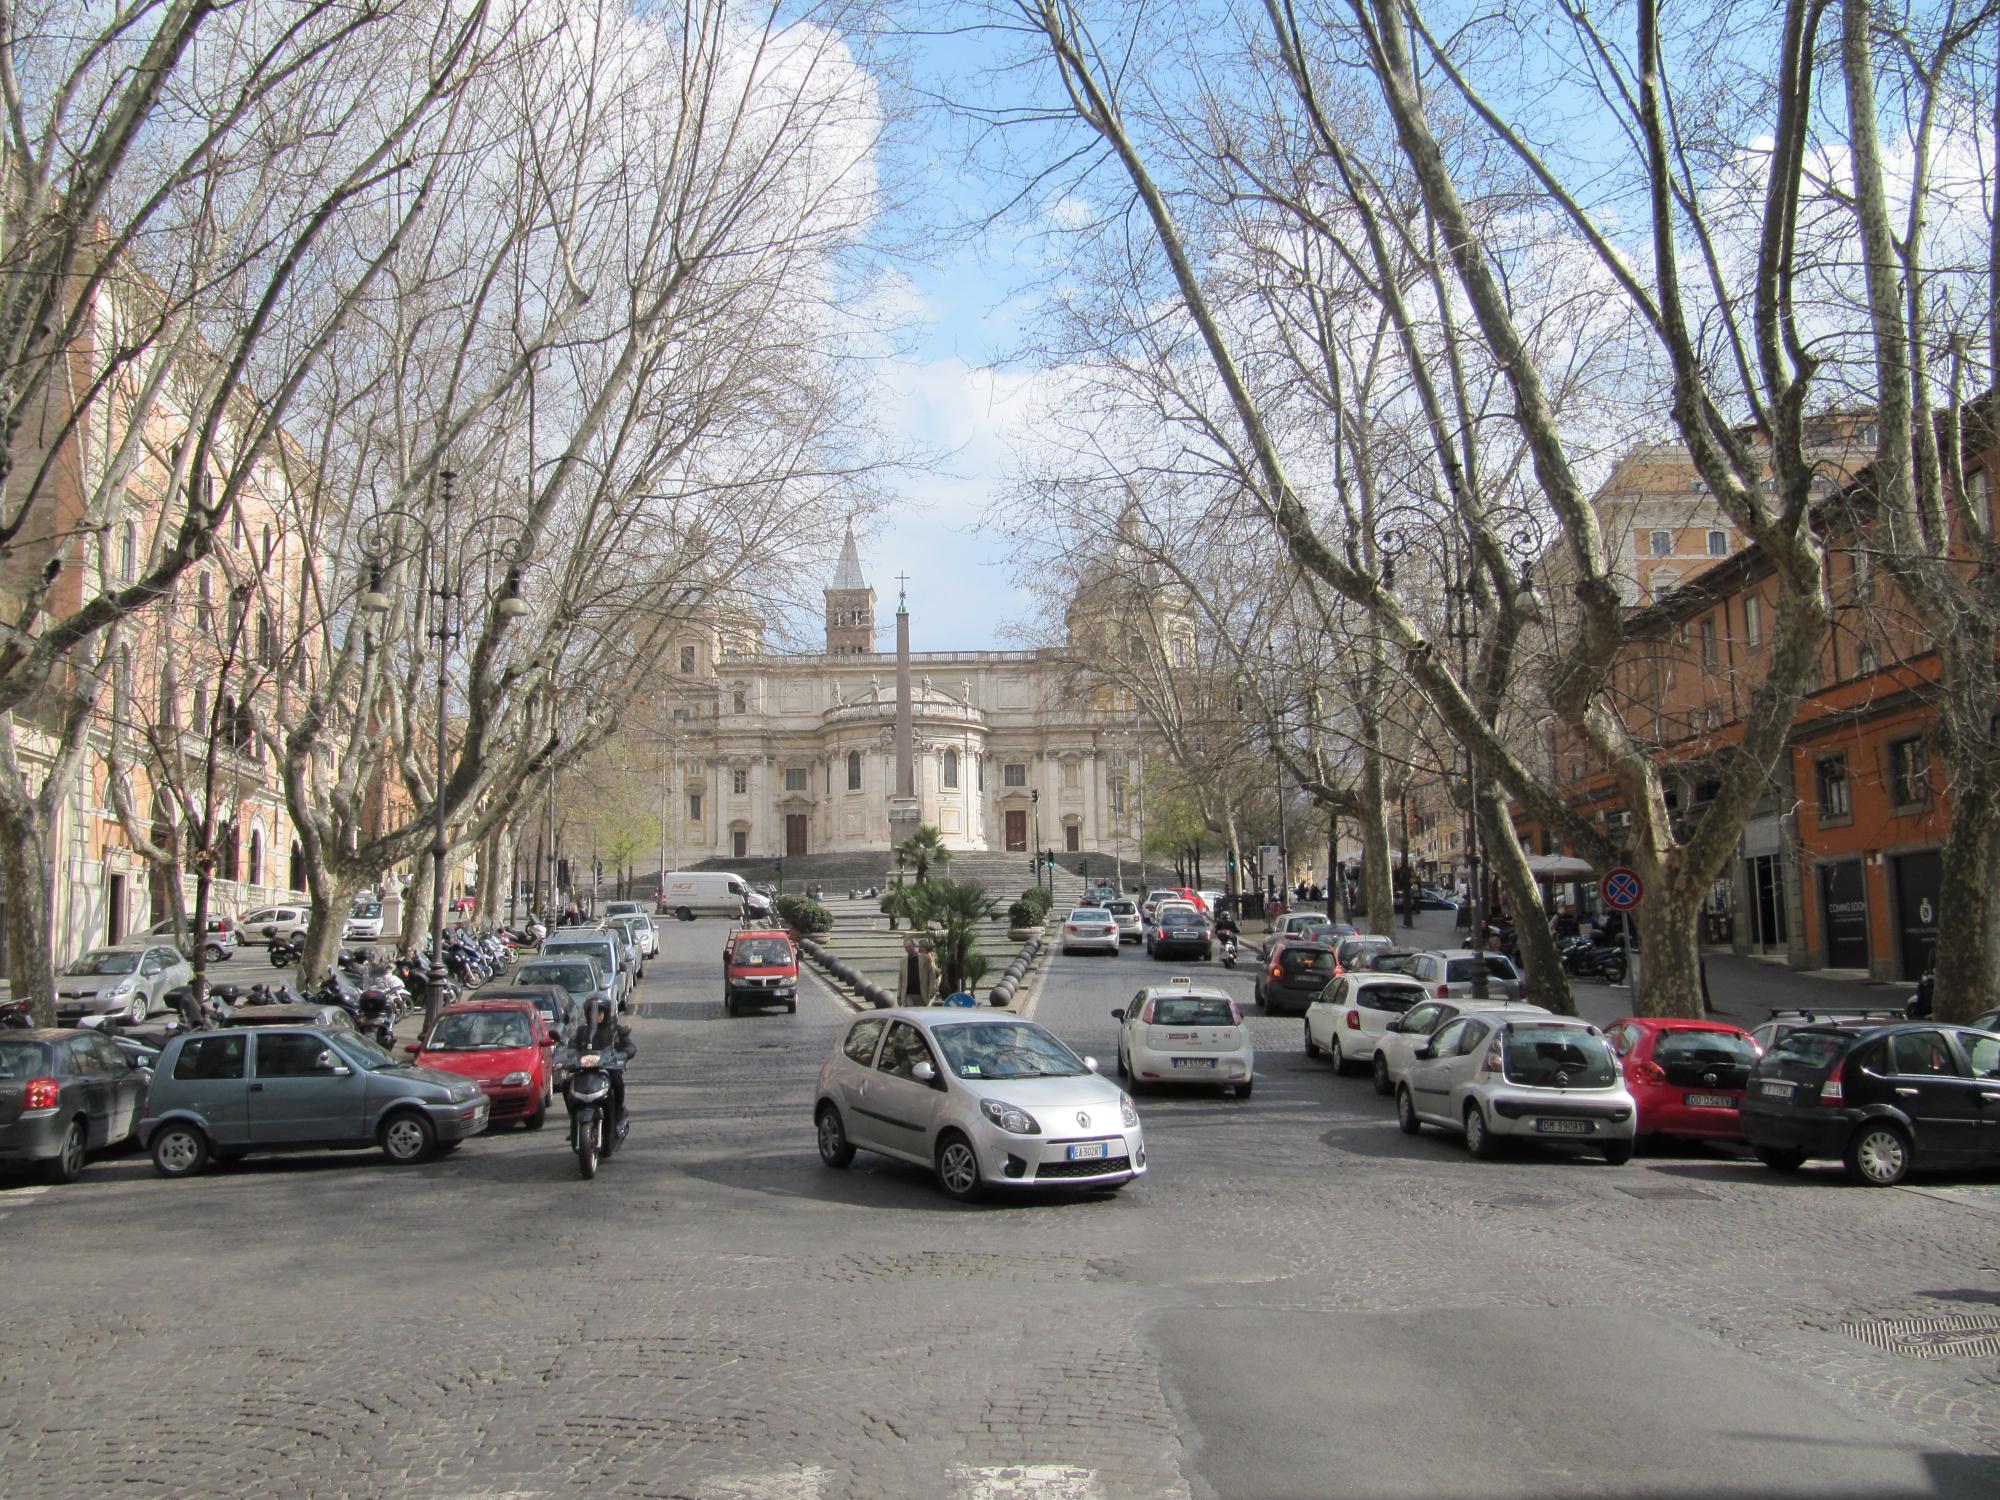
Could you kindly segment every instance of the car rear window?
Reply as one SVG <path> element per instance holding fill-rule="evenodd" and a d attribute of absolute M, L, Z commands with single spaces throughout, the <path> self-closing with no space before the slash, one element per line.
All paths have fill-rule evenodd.
<path fill-rule="evenodd" d="M 1472 982 L 1481 959 L 1466 958 L 1447 960 L 1446 975 L 1448 982 Z M 1484 960 L 1489 977 L 1510 981 L 1516 977 L 1513 967 L 1503 958 L 1489 957 Z"/>
<path fill-rule="evenodd" d="M 1234 1006 L 1227 999 L 1198 997 L 1168 997 L 1155 1000 L 1152 1011 L 1152 1024 L 1170 1026 L 1232 1026 L 1241 1023 Z"/>
<path fill-rule="evenodd" d="M 198 1080 L 237 1079 L 243 1076 L 247 1038 L 240 1034 L 218 1035 L 191 1038 L 184 1042 L 175 1064 L 174 1077 L 178 1080 Z"/>
<path fill-rule="evenodd" d="M 1378 1011 L 1403 1013 L 1426 998 L 1426 992 L 1419 987 L 1400 985 L 1367 985 L 1359 988 L 1356 995 L 1356 1003 Z"/>
<path fill-rule="evenodd" d="M 1830 1032 L 1795 1029 L 1783 1036 L 1771 1048 L 1767 1058 L 1775 1065 L 1789 1064 L 1809 1069 L 1822 1070 L 1828 1068 L 1845 1053 L 1852 1041 L 1852 1037 Z"/>
<path fill-rule="evenodd" d="M 790 944 L 781 939 L 773 938 L 758 938 L 739 941 L 734 947 L 732 962 L 742 966 L 785 965 L 794 961 Z"/>
<path fill-rule="evenodd" d="M 1137 910 L 1136 904 L 1128 900 L 1118 900 L 1108 903 L 1107 909 L 1115 915 L 1135 915 Z"/>
<path fill-rule="evenodd" d="M 1616 1065 L 1602 1037 L 1575 1026 L 1529 1025 L 1518 1024 L 1512 1027 L 1504 1048 L 1504 1072 L 1509 1081 L 1531 1087 L 1568 1088 L 1609 1087 L 1616 1079 Z"/>
<path fill-rule="evenodd" d="M 0 1080 L 19 1080 L 47 1076 L 51 1074 L 51 1055 L 46 1043 L 10 1039 L 0 1036 Z"/>
<path fill-rule="evenodd" d="M 1674 1030 L 1662 1033 L 1654 1042 L 1653 1057 L 1657 1062 L 1690 1061 L 1722 1063 L 1753 1063 L 1759 1055 L 1750 1037 L 1718 1031 Z"/>
<path fill-rule="evenodd" d="M 1333 966 L 1333 954 L 1325 949 L 1303 949 L 1296 947 L 1289 947 L 1280 954 L 1281 960 L 1287 970 L 1320 974 L 1331 974 Z"/>

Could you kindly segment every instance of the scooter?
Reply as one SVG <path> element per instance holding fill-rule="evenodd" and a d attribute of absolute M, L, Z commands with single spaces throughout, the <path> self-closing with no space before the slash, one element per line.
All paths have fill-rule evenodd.
<path fill-rule="evenodd" d="M 269 946 L 269 958 L 272 965 L 279 968 L 289 967 L 299 962 L 303 953 L 303 940 L 279 936 L 276 927 L 266 927 L 265 932 Z"/>
<path fill-rule="evenodd" d="M 570 1118 L 570 1144 L 578 1159 L 580 1175 L 587 1180 L 595 1177 L 600 1160 L 610 1157 L 629 1132 L 629 1112 L 614 1122 L 610 1117 L 614 1110 L 611 1071 L 623 1068 L 623 1058 L 615 1051 L 582 1053 L 564 1081 L 563 1089 Z"/>
<path fill-rule="evenodd" d="M 1221 949 L 1221 960 L 1224 967 L 1230 969 L 1234 968 L 1237 956 L 1237 941 L 1233 932 L 1224 937 Z"/>
<path fill-rule="evenodd" d="M 1600 944 L 1590 937 L 1579 936 L 1565 944 L 1560 953 L 1563 969 L 1573 977 L 1597 978 L 1614 985 L 1625 981 L 1628 961 L 1622 948 L 1612 944 Z"/>

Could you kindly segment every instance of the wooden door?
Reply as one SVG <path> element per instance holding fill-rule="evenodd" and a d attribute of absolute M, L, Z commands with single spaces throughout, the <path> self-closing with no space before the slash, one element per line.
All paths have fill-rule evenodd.
<path fill-rule="evenodd" d="M 1028 848 L 1027 837 L 1027 814 L 1025 810 L 1008 810 L 1005 814 L 1005 850 L 1025 852 Z"/>
<path fill-rule="evenodd" d="M 804 856 L 808 851 L 808 828 L 809 814 L 787 814 L 786 819 L 786 852 L 788 857 Z"/>

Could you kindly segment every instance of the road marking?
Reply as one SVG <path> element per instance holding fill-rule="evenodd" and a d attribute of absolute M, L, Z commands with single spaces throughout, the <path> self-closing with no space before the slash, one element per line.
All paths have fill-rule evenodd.
<path fill-rule="evenodd" d="M 4 1190 L 4 1201 L 11 1202 L 15 1200 L 40 1196 L 52 1190 L 49 1184 L 25 1186 Z"/>
<path fill-rule="evenodd" d="M 1093 1469 L 1060 1464 L 1031 1464 L 1011 1466 L 961 1467 L 952 1472 L 957 1500 L 1102 1500 L 1106 1493 Z"/>
<path fill-rule="evenodd" d="M 818 1500 L 827 1493 L 829 1471 L 818 1465 L 807 1465 L 797 1469 L 718 1477 L 701 1485 L 699 1492 L 706 1500 Z"/>

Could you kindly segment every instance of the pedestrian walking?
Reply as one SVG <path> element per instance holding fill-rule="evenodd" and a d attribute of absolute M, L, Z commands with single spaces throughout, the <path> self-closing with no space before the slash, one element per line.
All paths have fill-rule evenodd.
<path fill-rule="evenodd" d="M 905 939 L 905 955 L 902 961 L 898 995 L 900 1003 L 907 1005 L 929 1005 L 936 992 L 939 975 L 928 943 L 920 944 L 915 937 Z"/>

